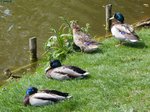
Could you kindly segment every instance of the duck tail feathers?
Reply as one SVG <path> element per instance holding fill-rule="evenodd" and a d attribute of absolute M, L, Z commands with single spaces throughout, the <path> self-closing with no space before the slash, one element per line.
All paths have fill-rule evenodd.
<path fill-rule="evenodd" d="M 87 78 L 89 74 L 88 72 L 84 72 L 86 73 L 82 74 L 81 78 Z"/>
<path fill-rule="evenodd" d="M 72 97 L 73 96 L 69 95 L 65 98 L 69 99 L 72 98 Z"/>
<path fill-rule="evenodd" d="M 89 75 L 89 72 L 86 72 L 82 75 L 85 76 Z"/>
<path fill-rule="evenodd" d="M 135 43 L 139 41 L 140 40 L 129 40 L 133 43 Z"/>

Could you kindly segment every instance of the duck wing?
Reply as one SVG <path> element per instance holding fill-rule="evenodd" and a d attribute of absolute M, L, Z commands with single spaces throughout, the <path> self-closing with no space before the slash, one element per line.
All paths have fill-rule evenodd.
<path fill-rule="evenodd" d="M 134 32 L 134 30 L 130 25 L 126 24 L 116 24 L 115 27 L 121 32 L 130 33 Z"/>
<path fill-rule="evenodd" d="M 86 51 L 91 51 L 92 50 L 93 51 L 99 47 L 97 46 L 101 44 L 91 39 L 90 35 L 87 34 L 81 31 L 75 31 L 77 32 L 73 32 L 74 43 L 79 47 L 80 47 L 81 50 Z"/>
<path fill-rule="evenodd" d="M 86 41 L 90 41 L 91 38 L 90 35 L 86 34 L 81 31 L 78 31 L 73 34 L 74 40 L 80 41 L 80 42 L 84 43 Z"/>
<path fill-rule="evenodd" d="M 79 73 L 82 74 L 86 73 L 86 71 L 76 66 L 64 66 L 67 68 Z"/>
<path fill-rule="evenodd" d="M 69 93 L 62 92 L 55 90 L 41 90 L 41 92 L 44 92 L 50 94 L 55 94 L 61 96 L 68 97 L 69 95 Z"/>
<path fill-rule="evenodd" d="M 80 43 L 84 46 L 87 47 L 85 46 L 93 45 L 97 45 L 101 44 L 91 39 L 87 38 L 79 38 Z"/>
<path fill-rule="evenodd" d="M 55 102 L 66 99 L 66 97 L 54 94 L 41 92 L 39 93 L 34 94 L 31 98 L 39 100 L 50 101 Z"/>
<path fill-rule="evenodd" d="M 86 71 L 76 66 L 63 66 L 68 70 L 67 73 L 70 78 L 82 77 L 82 78 L 88 75 L 89 73 Z"/>
<path fill-rule="evenodd" d="M 80 37 L 83 38 L 85 40 L 90 40 L 91 38 L 91 36 L 90 35 L 85 33 L 81 31 L 80 32 L 79 30 L 78 35 L 82 36 Z"/>
<path fill-rule="evenodd" d="M 139 40 L 139 38 L 135 32 L 134 31 L 134 30 L 130 25 L 126 24 L 120 24 L 116 25 L 117 30 L 119 31 L 121 35 L 123 35 L 126 39 L 131 41 L 135 41 Z"/>
<path fill-rule="evenodd" d="M 53 71 L 54 74 L 58 74 L 65 75 L 66 77 L 66 75 L 71 78 L 74 78 L 84 76 L 88 74 L 86 71 L 81 69 L 81 68 L 74 66 L 60 66 L 62 67 L 55 68 Z"/>
<path fill-rule="evenodd" d="M 36 97 L 36 99 L 43 100 L 45 100 L 46 102 L 46 100 L 54 102 L 58 102 L 59 100 L 60 99 L 46 97 Z"/>
<path fill-rule="evenodd" d="M 83 42 L 86 46 L 91 45 L 97 45 L 101 44 L 91 39 L 91 36 L 82 32 L 81 33 L 80 37 L 81 36 L 80 40 L 82 41 L 82 44 Z"/>
<path fill-rule="evenodd" d="M 99 45 L 101 44 L 93 40 L 89 40 L 91 41 L 86 41 L 83 43 L 87 46 L 94 45 Z"/>

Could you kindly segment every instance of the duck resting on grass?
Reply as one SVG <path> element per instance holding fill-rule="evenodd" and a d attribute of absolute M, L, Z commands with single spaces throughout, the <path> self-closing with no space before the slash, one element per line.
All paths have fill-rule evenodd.
<path fill-rule="evenodd" d="M 5 68 L 3 72 L 5 76 L 7 76 L 8 79 L 6 80 L 17 79 L 22 77 L 20 76 L 14 75 L 10 69 L 8 68 L 6 68 L 6 70 Z"/>
<path fill-rule="evenodd" d="M 129 25 L 125 23 L 124 22 L 124 17 L 120 12 L 116 12 L 118 13 L 115 13 L 113 17 L 110 18 L 110 20 L 114 20 L 112 24 L 112 26 L 111 30 L 112 34 L 116 39 L 120 40 L 120 44 L 118 45 L 124 44 L 122 43 L 126 41 L 128 42 L 135 43 L 139 41 L 139 38 L 137 34 L 135 33 L 133 28 Z"/>
<path fill-rule="evenodd" d="M 82 50 L 80 51 L 87 52 L 91 52 L 96 51 L 99 47 L 100 43 L 97 42 L 93 40 L 92 41 L 90 35 L 87 34 L 83 32 L 78 24 L 74 22 L 74 23 L 71 24 L 71 27 L 73 31 L 73 40 L 76 46 L 77 46 Z"/>
<path fill-rule="evenodd" d="M 87 77 L 87 76 L 89 73 L 87 71 L 83 70 L 80 68 L 75 66 L 71 66 L 61 65 L 61 62 L 58 60 L 53 60 L 51 61 L 50 62 L 50 67 L 46 68 L 45 73 L 46 71 L 46 76 L 49 78 L 60 80 L 72 79 L 77 78 L 82 78 Z"/>
<path fill-rule="evenodd" d="M 41 106 L 51 104 L 67 99 L 71 98 L 73 96 L 69 96 L 69 93 L 66 93 L 55 90 L 42 90 L 38 91 L 38 89 L 34 87 L 29 87 L 26 92 L 26 95 L 24 99 L 24 104 L 25 106 L 29 105 L 36 106 Z"/>

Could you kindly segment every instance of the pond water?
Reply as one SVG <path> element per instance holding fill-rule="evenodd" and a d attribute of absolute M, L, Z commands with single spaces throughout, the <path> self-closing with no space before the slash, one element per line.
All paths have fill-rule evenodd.
<path fill-rule="evenodd" d="M 31 37 L 35 36 L 38 40 L 38 57 L 44 52 L 43 49 L 44 42 L 49 38 L 50 34 L 50 26 L 57 28 L 61 25 L 61 21 L 59 18 L 61 15 L 69 20 L 78 20 L 80 25 L 83 26 L 88 22 L 91 26 L 91 35 L 97 36 L 101 36 L 105 34 L 104 28 L 105 20 L 105 11 L 104 6 L 110 2 L 113 6 L 113 12 L 119 11 L 123 13 L 128 23 L 134 23 L 149 16 L 150 16 L 150 0 L 1 0 L 0 3 L 0 81 L 4 80 L 2 73 L 2 71 L 6 68 L 14 69 L 29 63 L 28 40 Z"/>

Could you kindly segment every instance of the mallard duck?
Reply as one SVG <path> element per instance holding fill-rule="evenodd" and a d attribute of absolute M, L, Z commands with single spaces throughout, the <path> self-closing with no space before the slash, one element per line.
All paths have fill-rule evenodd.
<path fill-rule="evenodd" d="M 79 25 L 75 23 L 72 23 L 71 25 L 73 32 L 73 40 L 76 46 L 80 47 L 81 51 L 86 52 L 92 52 L 97 50 L 99 46 L 100 43 L 97 42 L 93 40 L 92 41 L 90 35 L 87 34 L 83 32 L 82 31 Z"/>
<path fill-rule="evenodd" d="M 59 80 L 73 79 L 76 78 L 82 78 L 86 77 L 89 73 L 84 70 L 81 69 L 81 68 L 74 66 L 69 66 L 61 65 L 61 62 L 58 60 L 53 60 L 51 61 L 50 62 L 50 67 L 49 67 L 45 70 L 46 74 L 47 77 L 50 78 L 56 79 Z"/>
<path fill-rule="evenodd" d="M 7 68 L 3 70 L 4 75 L 8 77 L 7 78 L 11 80 L 12 79 L 22 78 L 21 77 L 21 76 L 14 75 L 11 71 L 11 70 Z"/>
<path fill-rule="evenodd" d="M 112 26 L 111 30 L 112 34 L 116 39 L 120 40 L 121 44 L 122 43 L 125 41 L 129 42 L 134 43 L 139 41 L 139 37 L 137 35 L 134 31 L 135 30 L 131 27 L 132 26 L 125 23 L 124 22 L 124 17 L 121 13 L 117 12 L 118 13 L 115 13 L 113 17 L 110 18 L 111 21 L 113 19 L 114 20 Z"/>
<path fill-rule="evenodd" d="M 71 98 L 71 96 L 69 96 L 69 93 L 65 93 L 55 90 L 42 90 L 38 91 L 38 89 L 34 87 L 29 87 L 26 92 L 26 97 L 25 95 L 24 102 L 23 100 L 25 106 L 29 105 L 36 106 L 41 106 L 49 104 L 52 104 L 56 102 Z"/>

